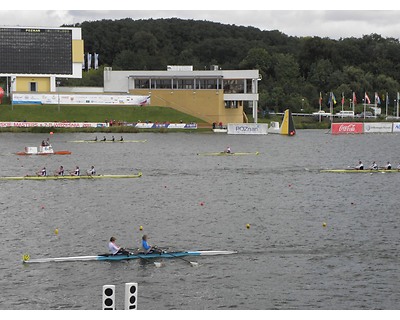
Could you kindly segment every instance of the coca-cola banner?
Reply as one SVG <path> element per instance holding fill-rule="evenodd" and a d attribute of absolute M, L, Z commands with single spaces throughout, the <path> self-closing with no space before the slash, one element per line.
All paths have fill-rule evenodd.
<path fill-rule="evenodd" d="M 392 131 L 392 123 L 378 122 L 367 122 L 369 123 L 364 123 L 364 133 L 391 133 Z"/>
<path fill-rule="evenodd" d="M 352 122 L 354 123 L 332 123 L 331 128 L 331 133 L 334 134 L 362 134 L 363 132 L 363 123 L 358 123 Z"/>

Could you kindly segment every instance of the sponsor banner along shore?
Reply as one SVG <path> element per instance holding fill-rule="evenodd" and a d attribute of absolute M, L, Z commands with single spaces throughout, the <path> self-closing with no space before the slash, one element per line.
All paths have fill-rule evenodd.
<path fill-rule="evenodd" d="M 395 133 L 399 133 L 400 131 L 400 123 L 396 122 L 398 123 L 393 123 L 393 125 L 392 132 Z"/>
<path fill-rule="evenodd" d="M 127 126 L 132 126 L 136 128 L 143 129 L 156 129 L 160 128 L 173 129 L 197 129 L 197 124 L 195 123 L 188 123 L 190 124 L 182 123 L 133 123 L 131 124 L 127 124 Z"/>
<path fill-rule="evenodd" d="M 378 122 L 372 122 L 374 123 L 367 122 L 369 123 L 364 123 L 364 133 L 391 133 L 392 131 L 393 124 L 392 123 Z"/>
<path fill-rule="evenodd" d="M 40 127 L 68 128 L 96 128 L 109 127 L 109 123 L 100 123 L 78 122 L 16 122 L 11 122 L 0 122 L 0 128 L 13 127 L 23 127 L 27 128 Z M 134 127 L 141 129 L 156 129 L 160 128 L 173 129 L 197 129 L 197 123 L 191 123 L 187 124 L 185 123 L 133 123 L 124 125 Z"/>
<path fill-rule="evenodd" d="M 120 105 L 141 106 L 150 105 L 150 96 L 130 95 L 121 95 L 99 94 L 60 94 L 52 93 L 54 94 L 26 93 L 14 93 L 12 97 L 12 103 L 18 105 L 18 104 L 41 105 L 73 105 L 77 104 L 102 105 Z"/>
<path fill-rule="evenodd" d="M 378 122 L 367 122 L 363 123 L 353 122 L 346 123 L 332 123 L 331 128 L 331 134 L 352 134 L 385 133 L 400 132 L 400 123 Z"/>
<path fill-rule="evenodd" d="M 0 122 L 0 127 L 4 128 L 7 127 L 19 127 L 23 128 L 23 127 L 27 128 L 42 127 L 67 128 L 92 128 L 107 127 L 110 125 L 107 123 L 99 123 L 77 122 L 15 122 L 9 121 L 11 122 Z"/>
<path fill-rule="evenodd" d="M 331 128 L 331 133 L 334 134 L 362 134 L 363 132 L 363 123 L 332 123 Z"/>
<path fill-rule="evenodd" d="M 228 131 L 226 132 L 229 134 L 252 134 L 250 135 L 259 134 L 268 134 L 268 124 L 245 123 L 244 123 L 229 123 L 227 127 Z"/>

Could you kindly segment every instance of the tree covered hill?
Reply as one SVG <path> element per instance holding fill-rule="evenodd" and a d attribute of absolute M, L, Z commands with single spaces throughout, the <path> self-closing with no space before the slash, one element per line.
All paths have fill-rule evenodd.
<path fill-rule="evenodd" d="M 134 20 L 130 19 L 114 20 L 88 21 L 72 26 L 82 28 L 82 36 L 84 40 L 85 52 L 98 53 L 101 67 L 110 66 L 115 70 L 166 70 L 166 65 L 192 65 L 197 70 L 209 69 L 210 65 L 217 65 L 223 69 L 259 69 L 262 76 L 259 86 L 260 100 L 260 108 L 281 111 L 289 107 L 294 111 L 309 111 L 317 109 L 321 91 L 325 108 L 330 91 L 334 92 L 338 107 L 343 94 L 345 98 L 345 108 L 349 108 L 349 100 L 355 91 L 358 103 L 362 103 L 366 91 L 372 100 L 376 91 L 379 95 L 383 104 L 387 93 L 392 105 L 400 86 L 400 44 L 398 39 L 384 38 L 377 34 L 365 35 L 361 38 L 345 38 L 337 40 L 317 37 L 294 37 L 288 36 L 279 31 L 262 31 L 257 28 L 223 24 L 205 21 L 175 19 L 164 19 Z M 102 86 L 102 68 L 85 73 L 83 80 L 70 80 L 64 85 L 95 85 Z"/>

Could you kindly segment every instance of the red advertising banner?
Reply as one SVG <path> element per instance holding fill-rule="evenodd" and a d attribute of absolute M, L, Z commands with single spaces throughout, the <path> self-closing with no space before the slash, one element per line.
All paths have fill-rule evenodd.
<path fill-rule="evenodd" d="M 331 133 L 334 134 L 362 134 L 363 132 L 363 123 L 356 123 L 352 122 L 354 123 L 332 123 L 331 128 Z"/>

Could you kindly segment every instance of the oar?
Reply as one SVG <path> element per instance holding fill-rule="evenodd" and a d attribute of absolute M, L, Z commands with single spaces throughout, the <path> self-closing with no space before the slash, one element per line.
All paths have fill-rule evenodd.
<path fill-rule="evenodd" d="M 149 259 L 143 258 L 144 257 L 140 256 L 140 253 L 135 253 L 135 255 L 136 255 L 141 259 L 147 262 L 148 260 Z M 162 266 L 162 262 L 153 262 L 156 267 L 158 268 Z M 124 248 L 130 252 L 137 250 L 138 249 L 130 248 Z"/>
<path fill-rule="evenodd" d="M 176 258 L 178 258 L 189 263 L 190 263 L 191 266 L 196 267 L 198 266 L 198 263 L 197 262 L 193 262 L 185 259 L 182 257 L 177 256 L 169 252 L 166 253 Z"/>

